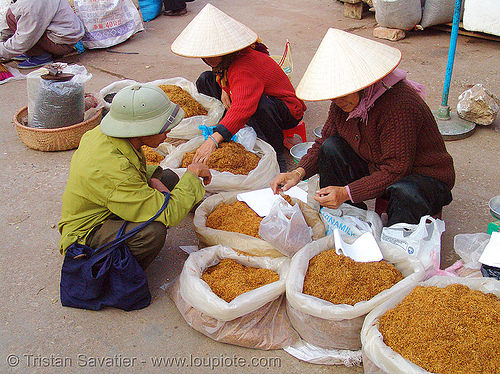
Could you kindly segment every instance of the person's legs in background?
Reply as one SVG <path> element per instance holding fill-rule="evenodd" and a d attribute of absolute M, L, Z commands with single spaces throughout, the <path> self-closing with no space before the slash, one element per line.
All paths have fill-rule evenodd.
<path fill-rule="evenodd" d="M 63 56 L 72 52 L 74 45 L 56 44 L 48 38 L 46 32 L 42 36 L 32 48 L 20 55 L 13 58 L 15 60 L 20 62 L 18 65 L 19 68 L 32 68 L 41 66 L 53 62 L 53 55 L 58 56 Z M 9 8 L 6 15 L 6 21 L 10 31 L 14 34 L 17 30 L 17 21 Z"/>
<path fill-rule="evenodd" d="M 168 0 L 163 0 L 164 8 L 164 10 L 163 14 L 167 16 L 181 16 L 187 14 L 186 0 Z M 188 1 L 194 1 L 192 0 L 187 0 Z"/>
<path fill-rule="evenodd" d="M 320 188 L 331 186 L 338 186 L 342 187 L 369 174 L 367 163 L 355 152 L 343 138 L 335 136 L 331 136 L 324 141 L 320 149 L 319 158 L 319 166 Z M 357 203 L 353 203 L 349 201 L 347 203 L 365 210 L 368 208 L 364 202 Z"/>
<path fill-rule="evenodd" d="M 216 81 L 215 74 L 211 71 L 204 71 L 199 77 L 196 82 L 198 92 L 217 99 L 221 101 L 222 89 Z"/>
<path fill-rule="evenodd" d="M 427 215 L 436 215 L 441 211 L 443 206 L 448 205 L 452 200 L 452 194 L 441 181 L 431 177 L 420 175 L 410 175 L 401 179 L 387 188 L 386 193 L 388 200 L 387 212 L 388 216 L 387 227 L 400 222 L 414 224 L 418 224 L 422 216 Z"/>

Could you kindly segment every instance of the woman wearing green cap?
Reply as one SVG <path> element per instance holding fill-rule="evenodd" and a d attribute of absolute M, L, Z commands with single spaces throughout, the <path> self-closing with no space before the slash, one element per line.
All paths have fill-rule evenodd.
<path fill-rule="evenodd" d="M 127 241 L 128 247 L 142 268 L 146 268 L 164 246 L 168 226 L 176 226 L 202 198 L 206 192 L 203 186 L 211 182 L 211 175 L 207 166 L 199 162 L 189 166 L 186 173 L 180 178 L 170 170 L 163 170 L 159 167 L 147 165 L 141 149 L 142 144 L 155 148 L 165 140 L 167 133 L 183 119 L 185 112 L 177 105 L 173 104 L 158 86 L 137 84 L 123 89 L 115 95 L 109 111 L 99 126 L 85 133 L 76 152 L 72 158 L 68 182 L 63 196 L 62 215 L 58 227 L 61 234 L 60 249 L 62 255 L 72 243 L 77 242 L 96 248 L 114 239 L 124 221 L 128 221 L 126 232 L 153 217 L 165 200 L 164 192 L 170 192 L 170 198 L 166 208 L 155 221 Z"/>

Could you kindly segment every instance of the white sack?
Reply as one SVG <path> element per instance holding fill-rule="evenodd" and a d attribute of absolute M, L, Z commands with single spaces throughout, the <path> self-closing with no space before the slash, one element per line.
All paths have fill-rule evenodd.
<path fill-rule="evenodd" d="M 464 5 L 463 24 L 465 30 L 482 32 L 494 35 L 500 36 L 500 1 L 496 0 L 466 0 Z"/>
<path fill-rule="evenodd" d="M 240 233 L 226 231 L 210 228 L 206 226 L 206 220 L 216 207 L 222 203 L 231 204 L 237 200 L 238 191 L 221 193 L 210 196 L 204 200 L 196 210 L 193 220 L 196 235 L 202 245 L 211 246 L 221 244 L 238 250 L 247 253 L 258 256 L 280 257 L 283 256 L 274 246 L 262 239 Z M 325 230 L 318 213 L 306 204 L 298 200 L 292 198 L 293 203 L 298 203 L 301 210 L 308 225 L 312 228 L 313 234 L 313 239 L 316 240 L 324 236 Z"/>
<path fill-rule="evenodd" d="M 236 191 L 254 190 L 269 187 L 271 180 L 280 173 L 274 149 L 267 143 L 260 139 L 256 139 L 254 151 L 261 158 L 256 168 L 247 175 L 237 175 L 226 171 L 222 172 L 211 170 L 212 175 L 212 179 L 211 183 L 205 186 L 205 190 L 211 193 L 216 193 L 230 191 Z M 178 146 L 172 151 L 161 144 L 157 150 L 161 153 L 167 154 L 164 160 L 159 165 L 164 169 L 170 168 L 180 176 L 186 172 L 186 168 L 181 168 L 182 160 L 183 156 L 187 153 L 196 150 L 206 139 L 202 136 L 198 136 L 185 143 Z"/>
<path fill-rule="evenodd" d="M 434 286 L 442 288 L 452 284 L 462 284 L 474 290 L 478 290 L 487 293 L 492 293 L 500 297 L 500 282 L 491 278 L 473 279 L 453 277 L 448 277 L 434 276 L 425 282 L 409 285 L 374 309 L 366 316 L 361 333 L 364 373 L 369 374 L 428 374 L 429 372 L 418 366 L 413 363 L 394 351 L 383 342 L 383 337 L 378 328 L 378 319 L 388 310 L 393 308 L 405 298 L 417 285 L 424 286 Z"/>
<path fill-rule="evenodd" d="M 286 285 L 287 309 L 291 323 L 304 341 L 325 349 L 344 349 L 357 350 L 361 348 L 360 333 L 364 318 L 370 311 L 409 285 L 423 280 L 425 273 L 421 262 L 400 251 L 388 243 L 379 243 L 385 260 L 393 264 L 402 274 L 405 278 L 389 289 L 383 291 L 370 300 L 356 303 L 354 306 L 345 304 L 336 305 L 324 300 L 302 293 L 304 278 L 309 265 L 309 260 L 321 252 L 334 248 L 334 236 L 327 236 L 307 245 L 293 256 L 290 266 L 290 270 Z"/>

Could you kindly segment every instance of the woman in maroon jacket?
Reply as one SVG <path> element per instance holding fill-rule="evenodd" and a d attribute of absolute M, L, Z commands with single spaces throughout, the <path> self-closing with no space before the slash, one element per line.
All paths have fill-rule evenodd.
<path fill-rule="evenodd" d="M 345 202 L 367 209 L 364 201 L 380 197 L 388 199 L 388 226 L 398 222 L 417 223 L 423 215 L 435 215 L 452 200 L 451 190 L 455 181 L 455 175 L 452 158 L 446 149 L 433 115 L 422 98 L 423 86 L 408 80 L 404 71 L 396 68 L 401 58 L 400 50 L 339 30 L 329 29 L 297 89 L 298 96 L 305 100 L 332 100 L 327 120 L 322 131 L 322 135 L 301 160 L 297 168 L 289 173 L 282 173 L 271 182 L 271 187 L 275 193 L 289 189 L 303 179 L 319 173 L 320 187 L 313 198 L 323 206 L 335 209 Z"/>
<path fill-rule="evenodd" d="M 292 128 L 298 125 L 306 108 L 303 102 L 296 96 L 294 87 L 279 65 L 269 55 L 267 49 L 258 39 L 256 33 L 208 3 L 176 39 L 171 48 L 174 53 L 189 57 L 199 57 L 213 69 L 202 73 L 197 82 L 198 92 L 220 99 L 225 107 L 226 112 L 214 132 L 198 149 L 194 157 L 194 161 L 206 162 L 211 154 L 222 141 L 228 141 L 246 124 L 254 128 L 259 138 L 263 139 L 273 147 L 277 154 L 278 163 L 282 172 L 286 171 L 282 130 Z"/>

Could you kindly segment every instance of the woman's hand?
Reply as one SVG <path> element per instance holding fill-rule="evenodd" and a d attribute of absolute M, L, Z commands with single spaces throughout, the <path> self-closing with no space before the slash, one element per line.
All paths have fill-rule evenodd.
<path fill-rule="evenodd" d="M 321 205 L 325 207 L 334 209 L 338 208 L 341 204 L 350 199 L 346 187 L 328 186 L 318 190 L 313 198 Z"/>
<path fill-rule="evenodd" d="M 206 164 L 207 163 L 210 156 L 217 148 L 214 141 L 208 137 L 201 145 L 196 151 L 194 156 L 193 159 L 193 163 L 201 162 Z"/>
<path fill-rule="evenodd" d="M 212 177 L 211 173 L 207 165 L 203 163 L 194 163 L 190 164 L 187 168 L 187 170 L 192 172 L 202 179 L 204 185 L 208 185 L 211 181 Z"/>
<path fill-rule="evenodd" d="M 231 99 L 228 93 L 224 90 L 222 90 L 221 99 L 222 102 L 225 109 L 228 110 L 231 106 Z"/>
<path fill-rule="evenodd" d="M 219 143 L 225 140 L 219 132 L 214 132 L 211 137 L 206 139 L 196 151 L 193 159 L 193 163 L 198 162 L 202 162 L 207 164 L 210 156 L 218 147 Z"/>
<path fill-rule="evenodd" d="M 297 168 L 298 172 L 293 171 L 286 173 L 281 173 L 272 180 L 270 184 L 272 190 L 274 194 L 278 194 L 278 193 L 286 191 L 299 183 L 301 179 L 301 175 L 305 175 L 305 171 L 301 168 Z"/>

